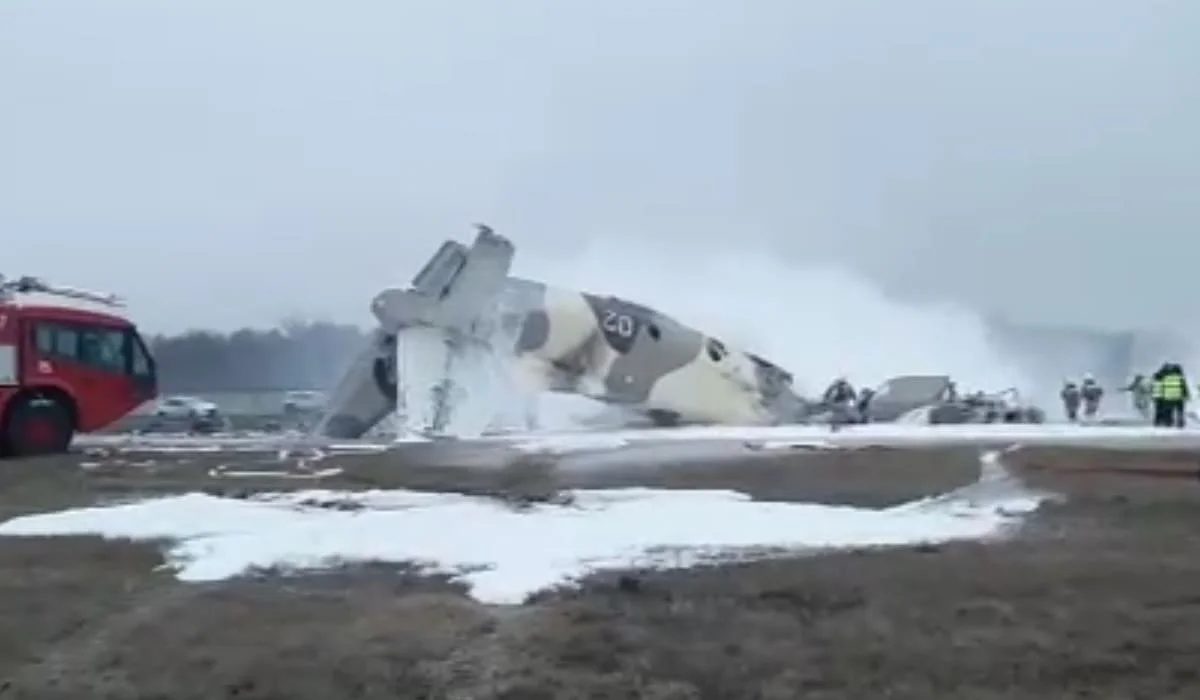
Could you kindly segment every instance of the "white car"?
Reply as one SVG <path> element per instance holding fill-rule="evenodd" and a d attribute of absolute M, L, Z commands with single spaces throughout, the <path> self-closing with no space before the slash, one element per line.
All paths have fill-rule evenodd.
<path fill-rule="evenodd" d="M 155 416 L 165 418 L 188 418 L 219 413 L 219 408 L 215 403 L 194 397 L 186 396 L 170 396 L 162 399 L 157 403 L 154 412 Z"/>
<path fill-rule="evenodd" d="M 326 396 L 321 391 L 289 391 L 284 395 L 282 407 L 285 414 L 305 413 L 318 411 L 325 406 Z"/>

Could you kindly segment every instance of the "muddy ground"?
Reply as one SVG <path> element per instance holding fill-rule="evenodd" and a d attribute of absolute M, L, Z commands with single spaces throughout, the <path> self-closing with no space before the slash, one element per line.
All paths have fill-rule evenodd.
<path fill-rule="evenodd" d="M 1018 540 L 1001 544 L 961 544 L 839 554 L 666 573 L 634 572 L 599 576 L 579 590 L 544 593 L 519 608 L 476 604 L 451 583 L 381 565 L 294 578 L 256 577 L 216 584 L 181 584 L 159 569 L 160 551 L 152 545 L 73 538 L 0 540 L 0 698 L 314 698 L 706 698 L 911 698 L 915 699 L 1194 698 L 1200 691 L 1200 561 L 1192 546 L 1200 523 L 1200 453 L 1019 450 L 1005 459 L 1024 480 L 1068 496 L 1046 509 Z M 698 467 L 568 477 L 555 473 L 548 460 L 527 460 L 496 471 L 398 465 L 379 455 L 331 458 L 310 468 L 340 465 L 346 471 L 320 484 L 330 488 L 410 487 L 488 493 L 518 502 L 548 498 L 561 488 L 635 483 L 671 487 L 730 487 L 769 499 L 884 506 L 966 485 L 979 475 L 977 450 L 945 449 L 775 453 Z M 208 476 L 216 466 L 280 468 L 273 456 L 113 454 L 0 463 L 0 518 L 135 494 L 200 489 L 232 495 L 254 490 L 313 486 L 305 480 L 262 477 L 234 481 Z"/>

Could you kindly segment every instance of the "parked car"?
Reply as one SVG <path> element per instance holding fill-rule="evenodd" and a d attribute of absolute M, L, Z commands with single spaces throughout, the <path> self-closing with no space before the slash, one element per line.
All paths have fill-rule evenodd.
<path fill-rule="evenodd" d="M 326 398 L 323 392 L 317 391 L 298 391 L 288 391 L 284 397 L 282 407 L 284 414 L 291 415 L 315 412 L 320 410 L 324 407 Z"/>
<path fill-rule="evenodd" d="M 191 418 L 219 414 L 219 408 L 215 403 L 195 397 L 178 395 L 165 397 L 159 400 L 154 409 L 154 415 L 161 418 Z"/>

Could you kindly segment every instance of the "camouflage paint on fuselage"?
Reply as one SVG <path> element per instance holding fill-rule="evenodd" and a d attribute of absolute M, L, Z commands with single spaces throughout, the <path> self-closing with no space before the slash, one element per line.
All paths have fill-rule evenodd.
<path fill-rule="evenodd" d="M 331 437 L 357 437 L 397 408 L 395 338 L 409 325 L 443 328 L 448 338 L 468 336 L 509 357 L 512 370 L 532 393 L 545 390 L 577 394 L 673 421 L 726 424 L 759 424 L 791 421 L 802 404 L 792 391 L 790 374 L 757 356 L 734 348 L 655 309 L 617 297 L 551 287 L 535 281 L 506 276 L 513 252 L 512 243 L 484 227 L 471 248 L 449 240 L 421 270 L 411 288 L 383 290 L 371 304 L 380 326 L 333 396 L 319 430 Z"/>
<path fill-rule="evenodd" d="M 523 281 L 525 301 L 531 300 L 533 286 L 541 288 L 534 307 L 525 311 L 514 349 L 517 360 L 542 362 L 547 373 L 557 375 L 543 384 L 562 387 L 601 401 L 675 415 L 686 421 L 729 423 L 761 423 L 775 420 L 759 375 L 775 370 L 785 378 L 780 387 L 790 390 L 790 377 L 768 363 L 761 362 L 656 310 L 620 298 L 546 287 L 534 282 Z"/>

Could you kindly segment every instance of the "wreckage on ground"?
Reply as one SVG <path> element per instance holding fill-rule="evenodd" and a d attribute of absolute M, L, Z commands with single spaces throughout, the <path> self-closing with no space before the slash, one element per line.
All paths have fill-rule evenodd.
<path fill-rule="evenodd" d="M 1046 415 L 1042 409 L 1024 402 L 1015 387 L 994 393 L 978 391 L 962 394 L 949 375 L 902 375 L 887 380 L 877 388 L 863 390 L 870 399 L 861 403 L 848 402 L 837 405 L 821 402 L 810 404 L 810 410 L 799 422 L 836 425 L 859 423 L 895 423 L 921 425 L 996 423 L 1043 423 Z"/>
<path fill-rule="evenodd" d="M 478 435 L 497 423 L 497 410 L 546 391 L 576 394 L 641 415 L 659 426 L 690 423 L 759 425 L 792 422 L 807 411 L 807 404 L 792 389 L 792 375 L 762 357 L 731 346 L 660 311 L 618 297 L 558 288 L 509 275 L 516 248 L 508 239 L 481 225 L 472 245 L 447 239 L 406 288 L 388 289 L 376 296 L 370 308 L 380 324 L 330 397 L 315 433 L 332 438 L 357 438 L 394 413 L 406 431 L 430 435 Z"/>
<path fill-rule="evenodd" d="M 973 392 L 962 395 L 948 375 L 907 375 L 891 378 L 873 391 L 867 407 L 866 418 L 868 422 L 892 422 L 926 424 L 1003 423 L 1042 423 L 1045 419 L 1044 411 L 1023 401 L 1015 387 L 996 393 Z"/>

